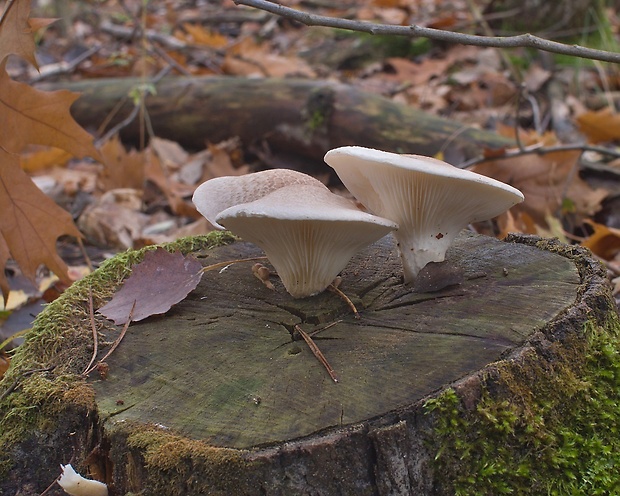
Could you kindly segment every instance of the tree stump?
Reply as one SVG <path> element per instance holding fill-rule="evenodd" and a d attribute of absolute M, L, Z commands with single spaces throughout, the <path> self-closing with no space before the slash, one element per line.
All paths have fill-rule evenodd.
<path fill-rule="evenodd" d="M 198 288 L 166 314 L 132 324 L 119 347 L 89 379 L 80 376 L 92 355 L 93 341 L 89 312 L 90 294 L 96 309 L 106 302 L 145 250 L 119 255 L 70 289 L 38 318 L 33 331 L 16 355 L 13 368 L 0 385 L 0 494 L 39 494 L 58 476 L 58 464 L 71 461 L 80 471 L 109 484 L 111 494 L 212 495 L 366 495 L 454 494 L 471 484 L 472 494 L 496 494 L 506 481 L 527 486 L 529 494 L 537 494 L 533 471 L 542 469 L 546 482 L 562 478 L 538 458 L 532 459 L 531 441 L 556 426 L 571 429 L 572 415 L 582 406 L 577 396 L 591 380 L 588 357 L 614 341 L 611 337 L 602 344 L 591 336 L 615 336 L 616 311 L 602 266 L 581 249 L 534 237 L 512 236 L 505 242 L 464 232 L 452 247 L 443 266 L 463 269 L 458 280 L 438 274 L 433 291 L 420 292 L 402 284 L 400 263 L 392 238 L 387 236 L 356 256 L 342 274 L 342 289 L 361 311 L 357 320 L 346 303 L 332 292 L 298 300 L 292 299 L 275 278 L 275 292 L 262 285 L 245 262 L 205 274 Z M 194 253 L 206 264 L 262 255 L 258 248 L 218 232 L 205 237 L 184 239 L 166 248 Z M 296 332 L 295 324 L 310 334 L 339 377 L 336 384 Z M 101 350 L 118 336 L 119 328 L 95 314 Z M 500 470 L 483 472 L 490 444 Z M 544 421 L 517 435 L 538 408 Z M 620 414 L 608 404 L 605 416 L 620 421 Z M 511 470 L 514 459 L 532 468 Z"/>

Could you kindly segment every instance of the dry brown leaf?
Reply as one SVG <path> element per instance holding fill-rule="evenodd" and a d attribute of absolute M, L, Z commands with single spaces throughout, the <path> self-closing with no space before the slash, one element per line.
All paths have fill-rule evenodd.
<path fill-rule="evenodd" d="M 6 7 L 0 19 L 0 64 L 10 54 L 14 54 L 19 56 L 31 63 L 34 67 L 38 67 L 34 54 L 35 44 L 32 34 L 33 28 L 29 20 L 31 0 L 14 0 L 6 3 Z"/>
<path fill-rule="evenodd" d="M 203 26 L 184 22 L 183 27 L 189 36 L 184 37 L 180 34 L 175 34 L 181 39 L 195 44 L 202 45 L 214 48 L 223 48 L 227 46 L 229 42 L 227 37 L 221 34 L 205 28 Z"/>
<path fill-rule="evenodd" d="M 258 44 L 248 37 L 243 40 L 227 51 L 222 67 L 223 72 L 230 75 L 247 76 L 280 77 L 285 77 L 298 76 L 311 78 L 316 76 L 314 70 L 301 58 L 294 56 L 285 56 L 272 53 L 268 46 Z"/>
<path fill-rule="evenodd" d="M 592 189 L 589 185 L 579 178 L 575 168 L 580 152 L 576 151 L 565 151 L 543 155 L 531 154 L 504 160 L 491 160 L 475 166 L 472 170 L 479 173 L 512 185 L 523 192 L 526 201 L 512 208 L 514 212 L 526 212 L 539 226 L 548 227 L 547 215 L 556 213 L 562 208 L 564 197 L 573 202 L 575 215 L 588 217 L 595 213 L 600 207 L 600 202 L 607 196 L 608 192 L 602 189 Z"/>
<path fill-rule="evenodd" d="M 132 321 L 139 321 L 153 315 L 166 313 L 175 304 L 183 300 L 198 284 L 202 276 L 202 265 L 195 258 L 177 253 L 172 254 L 161 248 L 146 253 L 142 262 L 133 266 L 131 275 L 112 299 L 97 311 L 107 318 L 114 321 L 118 326 L 126 323 L 132 307 L 136 304 L 132 315 Z"/>
<path fill-rule="evenodd" d="M 123 250 L 135 247 L 135 240 L 139 238 L 148 222 L 149 217 L 141 212 L 142 206 L 142 191 L 128 188 L 109 190 L 97 200 L 87 207 L 78 220 L 79 227 L 88 240 L 95 245 Z"/>
<path fill-rule="evenodd" d="M 144 182 L 145 157 L 144 153 L 133 150 L 127 152 L 117 135 L 102 145 L 100 150 L 104 167 L 99 178 L 99 186 L 104 191 L 120 188 L 125 188 L 142 189 Z"/>
<path fill-rule="evenodd" d="M 239 167 L 234 166 L 229 152 L 226 148 L 226 143 L 218 144 L 214 144 L 208 143 L 208 150 L 210 153 L 211 158 L 206 164 L 203 174 L 202 181 L 205 181 L 214 177 L 243 175 L 249 172 L 249 168 L 246 164 Z"/>
<path fill-rule="evenodd" d="M 72 156 L 71 154 L 64 150 L 52 147 L 46 147 L 46 148 L 31 152 L 23 153 L 20 157 L 20 161 L 21 167 L 24 171 L 29 173 L 36 172 L 56 166 L 64 166 Z"/>
<path fill-rule="evenodd" d="M 40 191 L 20 168 L 18 156 L 0 149 L 0 220 L 0 234 L 4 239 L 11 255 L 28 278 L 34 281 L 37 268 L 43 263 L 69 285 L 71 282 L 67 274 L 68 268 L 56 252 L 56 240 L 61 235 L 81 236 L 74 224 L 70 214 L 57 205 Z M 4 263 L 0 267 L 4 270 Z"/>
<path fill-rule="evenodd" d="M 145 151 L 146 160 L 145 178 L 155 184 L 165 195 L 171 208 L 175 214 L 190 217 L 199 217 L 194 206 L 184 199 L 192 194 L 194 187 L 173 181 L 166 175 L 163 167 L 157 155 L 150 148 Z"/>
<path fill-rule="evenodd" d="M 582 241 L 581 245 L 588 248 L 596 255 L 607 261 L 613 260 L 620 252 L 620 229 L 611 228 L 587 219 L 585 222 L 593 228 L 594 232 L 589 237 Z"/>
<path fill-rule="evenodd" d="M 6 72 L 5 63 L 0 65 L 0 128 L 2 132 L 0 136 L 0 146 L 8 152 L 20 153 L 27 144 L 39 144 L 60 148 L 78 157 L 90 156 L 96 158 L 100 158 L 98 152 L 93 144 L 93 138 L 75 122 L 70 113 L 71 104 L 80 96 L 67 90 L 48 92 L 40 91 L 22 83 L 11 80 Z"/>
<path fill-rule="evenodd" d="M 595 143 L 606 142 L 620 139 L 620 115 L 607 107 L 598 111 L 591 111 L 585 112 L 578 116 L 577 119 L 581 132 L 587 136 L 590 142 Z"/>
<path fill-rule="evenodd" d="M 418 63 L 406 58 L 393 57 L 386 59 L 386 63 L 393 72 L 393 74 L 382 74 L 381 77 L 389 80 L 394 79 L 400 82 L 416 85 L 427 84 L 431 79 L 444 74 L 447 70 L 454 62 L 453 58 L 449 56 L 441 59 L 427 58 Z"/>
<path fill-rule="evenodd" d="M 156 154 L 165 170 L 169 172 L 178 170 L 188 159 L 189 155 L 187 151 L 183 149 L 181 145 L 177 142 L 170 140 L 154 137 L 149 141 L 149 148 Z"/>

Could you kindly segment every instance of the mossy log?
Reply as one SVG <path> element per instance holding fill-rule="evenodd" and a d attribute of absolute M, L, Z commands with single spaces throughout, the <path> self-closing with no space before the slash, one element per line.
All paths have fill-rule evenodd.
<path fill-rule="evenodd" d="M 157 82 L 156 93 L 145 96 L 145 105 L 155 136 L 175 140 L 190 149 L 203 149 L 207 142 L 215 143 L 238 136 L 245 147 L 272 165 L 314 171 L 324 167 L 323 156 L 329 149 L 346 145 L 360 145 L 397 152 L 435 156 L 440 150 L 449 162 L 458 162 L 480 155 L 484 148 L 501 148 L 515 143 L 494 133 L 466 126 L 346 85 L 331 82 L 296 79 L 252 79 L 228 77 L 170 77 Z M 133 110 L 133 102 L 127 95 L 142 82 L 135 78 L 87 80 L 79 82 L 41 85 L 45 89 L 66 88 L 83 94 L 72 106 L 72 114 L 81 125 L 89 129 L 99 129 L 104 120 L 110 128 L 125 119 Z M 123 139 L 136 145 L 140 143 L 140 124 L 136 119 L 121 130 Z"/>
<path fill-rule="evenodd" d="M 541 485 L 575 481 L 585 454 L 564 472 L 553 469 L 564 449 L 556 430 L 581 431 L 570 423 L 583 408 L 579 395 L 585 393 L 607 424 L 598 426 L 598 435 L 612 439 L 586 455 L 598 461 L 618 436 L 609 430 L 611 424 L 620 426 L 620 387 L 607 402 L 593 403 L 604 388 L 596 382 L 611 375 L 620 384 L 615 305 L 602 267 L 586 250 L 535 237 L 513 236 L 505 242 L 463 232 L 449 252 L 445 266 L 464 270 L 457 284 L 439 285 L 434 292 L 420 292 L 402 284 L 399 261 L 391 236 L 383 239 L 356 256 L 342 274 L 341 288 L 359 308 L 362 318 L 355 319 L 346 303 L 330 292 L 293 301 L 274 278 L 275 292 L 263 286 L 244 262 L 206 273 L 197 289 L 169 312 L 131 325 L 123 341 L 97 373 L 81 377 L 94 349 L 88 300 L 97 308 L 107 301 L 145 251 L 130 251 L 107 262 L 91 276 L 73 286 L 39 316 L 31 334 L 15 355 L 12 369 L 0 385 L 0 494 L 39 495 L 58 474 L 58 465 L 72 460 L 77 469 L 109 484 L 110 494 L 183 495 L 402 495 L 499 494 L 503 483 L 526 488 L 514 494 L 546 494 Z M 188 238 L 166 247 L 198 256 L 206 264 L 261 255 L 258 249 L 223 232 L 204 237 Z M 340 378 L 336 384 L 294 330 L 296 323 L 310 334 Z M 117 336 L 120 330 L 97 314 L 93 319 L 103 348 Z M 589 359 L 604 351 L 607 361 Z M 533 446 L 535 440 L 547 440 L 542 448 Z"/>

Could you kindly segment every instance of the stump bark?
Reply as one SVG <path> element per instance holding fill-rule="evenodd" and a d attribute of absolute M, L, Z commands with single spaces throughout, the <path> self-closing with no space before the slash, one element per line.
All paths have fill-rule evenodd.
<path fill-rule="evenodd" d="M 508 242 L 463 233 L 450 250 L 444 266 L 462 268 L 462 278 L 438 283 L 435 291 L 420 292 L 402 284 L 400 261 L 390 236 L 357 255 L 343 273 L 342 289 L 360 309 L 361 319 L 355 319 L 346 303 L 330 292 L 294 301 L 275 279 L 276 291 L 268 290 L 252 275 L 249 264 L 234 264 L 221 272 L 207 272 L 197 290 L 165 315 L 134 324 L 100 373 L 85 379 L 79 376 L 89 359 L 93 345 L 88 313 L 89 290 L 97 309 L 110 296 L 143 252 L 131 252 L 117 257 L 69 291 L 42 314 L 26 344 L 19 349 L 12 372 L 0 385 L 0 412 L 6 415 L 0 440 L 4 473 L 0 487 L 7 494 L 38 494 L 54 479 L 58 464 L 73 458 L 75 466 L 110 485 L 111 495 L 132 494 L 347 495 L 454 494 L 458 462 L 442 455 L 448 444 L 444 423 L 447 418 L 464 419 L 487 399 L 520 401 L 515 392 L 536 402 L 552 401 L 537 387 L 554 375 L 548 371 L 562 363 L 577 376 L 582 372 L 587 340 L 584 325 L 602 326 L 615 319 L 615 309 L 602 267 L 584 250 L 533 237 L 511 237 Z M 255 246 L 215 233 L 208 238 L 184 240 L 167 248 L 195 253 L 206 264 L 261 255 Z M 296 323 L 310 334 L 340 378 L 336 384 L 294 330 Z M 111 342 L 120 330 L 99 316 L 94 319 L 102 342 Z M 455 421 L 464 441 L 478 428 Z M 454 408 L 444 409 L 447 390 L 457 398 Z"/>

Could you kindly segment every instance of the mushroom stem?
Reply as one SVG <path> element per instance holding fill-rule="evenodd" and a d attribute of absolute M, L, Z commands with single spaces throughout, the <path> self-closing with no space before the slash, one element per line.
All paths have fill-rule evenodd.
<path fill-rule="evenodd" d="M 438 239 L 436 235 L 428 237 L 429 239 L 422 238 L 415 236 L 415 233 L 405 229 L 400 229 L 394 232 L 398 247 L 403 268 L 404 282 L 409 283 L 413 282 L 422 268 L 431 262 L 443 262 L 445 259 L 445 254 L 447 250 L 452 243 L 456 235 L 444 234 Z"/>

